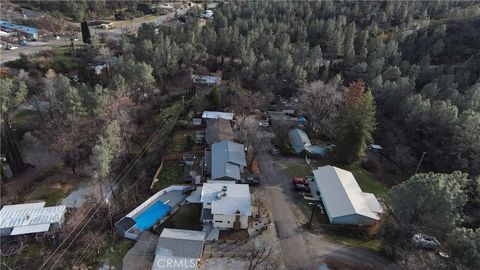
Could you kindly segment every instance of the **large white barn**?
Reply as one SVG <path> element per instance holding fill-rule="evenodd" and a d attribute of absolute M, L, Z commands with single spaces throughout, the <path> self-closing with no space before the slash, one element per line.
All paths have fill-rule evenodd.
<path fill-rule="evenodd" d="M 363 192 L 351 172 L 332 166 L 322 166 L 313 171 L 316 185 L 330 221 L 330 223 L 335 224 L 362 225 L 369 225 L 379 220 L 383 209 L 374 194 Z"/>

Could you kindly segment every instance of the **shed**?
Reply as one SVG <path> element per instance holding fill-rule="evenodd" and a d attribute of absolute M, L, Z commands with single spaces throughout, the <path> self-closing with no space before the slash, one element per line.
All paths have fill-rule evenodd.
<path fill-rule="evenodd" d="M 380 219 L 380 215 L 383 211 L 382 207 L 373 194 L 363 192 L 351 172 L 332 166 L 327 166 L 320 167 L 313 171 L 315 183 L 317 187 L 329 218 L 331 224 L 362 225 L 369 225 Z"/>
<path fill-rule="evenodd" d="M 311 143 L 309 139 L 307 134 L 302 130 L 298 129 L 291 129 L 288 133 L 291 145 L 295 153 L 301 153 L 305 151 L 307 147 L 311 146 Z"/>
<path fill-rule="evenodd" d="M 204 244 L 206 233 L 201 231 L 185 230 L 165 228 L 160 235 L 156 246 L 154 264 L 153 262 L 152 270 L 179 269 L 196 269 L 198 262 L 202 256 L 203 252 Z"/>
<path fill-rule="evenodd" d="M 202 118 L 205 119 L 217 119 L 221 118 L 227 120 L 233 120 L 233 118 L 234 114 L 230 112 L 211 111 L 204 111 L 202 115 Z"/>
<path fill-rule="evenodd" d="M 192 79 L 193 83 L 197 84 L 202 85 L 212 86 L 220 84 L 221 80 L 221 77 L 219 76 L 201 75 L 197 75 L 193 74 L 192 77 Z"/>

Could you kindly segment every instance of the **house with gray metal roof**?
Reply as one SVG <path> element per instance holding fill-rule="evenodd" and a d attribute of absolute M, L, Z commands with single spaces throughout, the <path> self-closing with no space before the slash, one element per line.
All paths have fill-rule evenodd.
<path fill-rule="evenodd" d="M 288 134 L 293 151 L 297 154 L 305 152 L 309 153 L 314 155 L 323 156 L 330 152 L 332 147 L 328 146 L 312 145 L 310 140 L 307 134 L 303 130 L 297 129 L 291 129 Z"/>
<path fill-rule="evenodd" d="M 153 262 L 152 270 L 181 269 L 197 269 L 197 265 L 203 253 L 204 244 L 206 233 L 201 231 L 185 230 L 165 228 L 160 235 L 156 246 L 154 264 Z"/>
<path fill-rule="evenodd" d="M 309 139 L 307 134 L 302 130 L 298 129 L 291 129 L 288 133 L 292 148 L 295 153 L 301 153 L 306 150 L 307 147 L 312 145 Z"/>
<path fill-rule="evenodd" d="M 241 174 L 244 170 L 246 166 L 246 162 L 244 145 L 232 142 L 231 141 L 226 140 L 212 144 L 211 151 L 211 180 L 232 180 L 236 181 L 241 179 Z"/>

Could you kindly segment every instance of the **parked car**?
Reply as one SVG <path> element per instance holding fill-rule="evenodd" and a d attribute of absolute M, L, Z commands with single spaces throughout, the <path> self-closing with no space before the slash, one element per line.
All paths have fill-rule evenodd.
<path fill-rule="evenodd" d="M 309 176 L 305 177 L 305 180 L 309 181 L 307 182 L 314 181 L 314 176 L 310 175 L 312 176 Z"/>
<path fill-rule="evenodd" d="M 297 184 L 301 184 L 307 186 L 309 186 L 309 180 L 308 182 L 305 178 L 299 177 L 293 177 L 292 180 L 292 184 L 296 185 Z"/>
<path fill-rule="evenodd" d="M 260 178 L 257 176 L 248 176 L 244 178 L 239 182 L 242 184 L 247 184 L 255 186 L 255 185 L 259 185 L 260 183 Z"/>
<path fill-rule="evenodd" d="M 8 50 L 14 50 L 18 48 L 18 47 L 12 44 L 8 44 L 7 47 Z"/>
<path fill-rule="evenodd" d="M 269 123 L 266 121 L 260 121 L 259 124 L 260 127 L 269 127 Z"/>
<path fill-rule="evenodd" d="M 310 187 L 303 184 L 297 183 L 299 184 L 295 184 L 295 186 L 294 186 L 297 191 L 308 192 L 306 193 L 311 193 L 311 191 Z"/>

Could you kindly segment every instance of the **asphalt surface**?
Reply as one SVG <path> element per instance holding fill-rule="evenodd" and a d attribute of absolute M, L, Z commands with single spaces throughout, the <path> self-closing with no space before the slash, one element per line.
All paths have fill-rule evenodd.
<path fill-rule="evenodd" d="M 273 134 L 266 129 L 258 127 L 258 121 L 251 116 L 245 121 L 249 129 L 250 137 L 256 150 L 256 158 L 262 172 L 262 187 L 264 191 L 267 203 L 272 213 L 275 224 L 285 266 L 289 269 L 326 269 L 327 263 L 336 262 L 349 265 L 354 269 L 388 269 L 391 262 L 382 256 L 366 250 L 329 242 L 303 228 L 307 218 L 299 206 L 302 199 L 291 187 L 290 176 L 285 173 L 279 165 L 283 157 L 270 155 L 271 147 L 270 141 Z"/>

